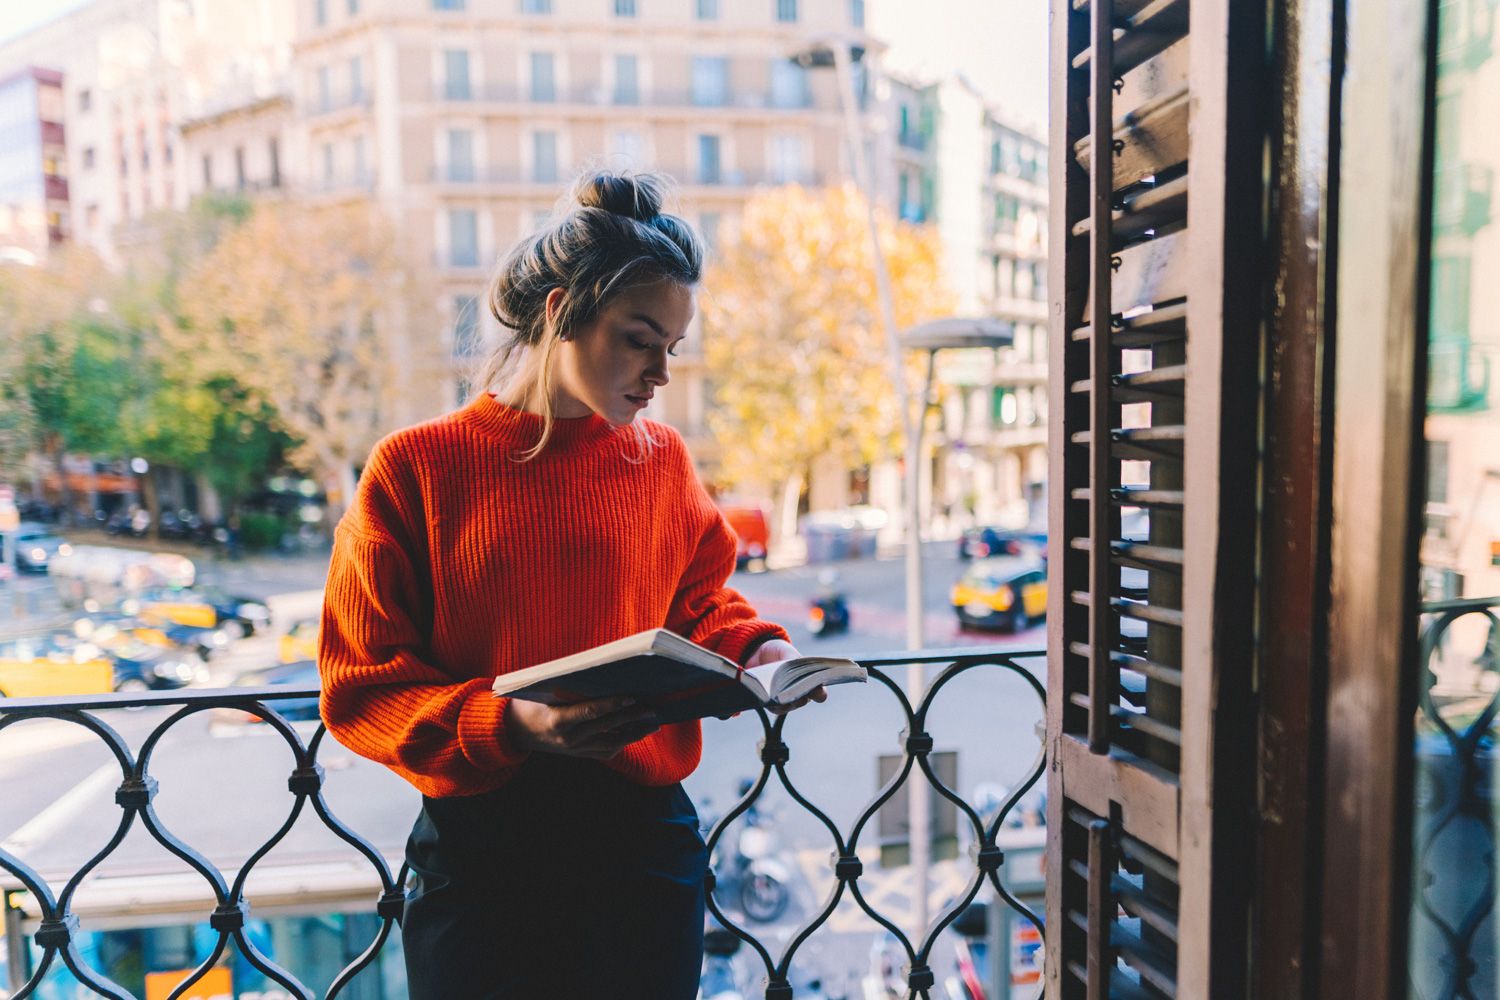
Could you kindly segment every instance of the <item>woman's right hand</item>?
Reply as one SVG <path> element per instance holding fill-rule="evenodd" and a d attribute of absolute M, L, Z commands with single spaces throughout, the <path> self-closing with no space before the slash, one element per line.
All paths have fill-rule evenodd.
<path fill-rule="evenodd" d="M 517 750 L 549 753 L 600 760 L 611 759 L 627 746 L 656 732 L 661 727 L 653 710 L 637 705 L 629 697 L 611 697 L 576 703 L 565 706 L 553 706 L 511 698 L 505 706 L 506 736 Z"/>

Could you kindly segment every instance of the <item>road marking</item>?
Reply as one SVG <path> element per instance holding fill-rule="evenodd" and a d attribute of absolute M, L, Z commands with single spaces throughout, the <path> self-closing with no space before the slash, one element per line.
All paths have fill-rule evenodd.
<path fill-rule="evenodd" d="M 50 720 L 38 720 L 16 723 L 0 733 L 0 773 L 9 769 L 5 765 L 24 762 L 27 758 L 54 750 L 100 740 L 96 734 L 82 726 L 70 723 Z"/>
<path fill-rule="evenodd" d="M 101 766 L 38 813 L 14 832 L 1 844 L 0 848 L 21 857 L 31 848 L 54 839 L 99 798 L 118 786 L 121 780 L 120 765 L 112 761 Z"/>

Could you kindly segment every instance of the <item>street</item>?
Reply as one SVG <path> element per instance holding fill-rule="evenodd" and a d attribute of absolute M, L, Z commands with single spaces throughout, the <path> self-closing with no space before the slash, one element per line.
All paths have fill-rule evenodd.
<path fill-rule="evenodd" d="M 286 745 L 264 726 L 226 726 L 201 713 L 178 723 L 156 753 L 151 772 L 162 782 L 158 805 L 165 824 L 210 856 L 243 859 L 276 828 L 292 801 L 284 782 L 292 760 Z M 98 738 L 69 723 L 28 720 L 0 734 L 0 824 L 5 847 L 27 860 L 47 841 L 46 868 L 79 866 L 108 841 L 119 815 L 111 801 L 120 773 Z M 799 709 L 785 721 L 786 777 L 848 837 L 881 786 L 880 757 L 901 754 L 907 719 L 892 689 L 872 678 L 871 683 L 830 689 L 828 702 Z M 936 696 L 926 727 L 935 740 L 934 754 L 956 754 L 954 791 L 969 802 L 1002 799 L 1036 764 L 1044 707 L 1029 686 L 1005 668 L 981 665 L 958 676 Z M 836 564 L 839 582 L 851 605 L 851 629 L 846 635 L 814 639 L 806 628 L 807 608 L 827 567 L 800 566 L 759 573 L 738 572 L 730 582 L 766 617 L 783 623 L 802 652 L 863 656 L 888 655 L 904 646 L 903 562 L 899 557 Z M 770 926 L 745 923 L 731 886 L 722 886 L 719 901 L 766 944 L 774 956 L 823 905 L 834 884 L 830 858 L 837 846 L 826 826 L 791 798 L 774 773 L 755 807 L 774 840 L 774 857 L 791 873 L 792 903 Z M 210 685 L 228 685 L 239 672 L 275 662 L 277 636 L 296 619 L 317 615 L 325 561 L 308 557 L 204 563 L 199 579 L 270 603 L 274 628 L 239 641 L 210 662 Z M 332 808 L 398 864 L 408 817 L 416 812 L 416 796 L 399 779 L 329 742 L 319 756 L 328 771 L 327 795 Z M 704 723 L 704 761 L 685 785 L 704 816 L 719 816 L 735 806 L 741 782 L 759 779 L 762 724 L 754 713 Z M 947 542 L 926 546 L 926 638 L 929 649 L 967 647 L 1040 651 L 1046 639 L 1041 625 L 1018 636 L 960 632 L 946 593 L 963 568 Z M 869 965 L 870 942 L 878 928 L 846 895 L 828 921 L 799 951 L 798 969 L 818 969 L 831 980 L 856 976 Z M 859 832 L 859 854 L 866 864 L 860 887 L 871 904 L 918 941 L 909 868 L 880 868 L 880 824 L 873 816 Z M 928 903 L 934 916 L 961 890 L 974 869 L 964 862 L 938 861 L 932 867 Z M 135 751 L 168 709 L 105 713 Z M 138 858 L 170 859 L 137 829 L 100 869 L 107 873 Z M 204 775 L 237 775 L 237 794 L 219 796 Z M 741 816 L 720 837 L 723 848 L 735 844 L 746 820 Z M 204 803 L 179 790 L 194 783 L 213 799 L 203 819 Z M 887 673 L 896 688 L 908 690 L 905 667 Z M 1040 678 L 1045 663 L 1034 656 L 1022 662 Z M 966 820 L 934 794 L 953 822 Z M 316 723 L 298 723 L 304 740 L 311 738 Z M 65 851 L 55 844 L 61 831 L 69 831 Z M 746 948 L 737 962 L 756 961 Z M 958 830 L 960 846 L 973 839 Z"/>

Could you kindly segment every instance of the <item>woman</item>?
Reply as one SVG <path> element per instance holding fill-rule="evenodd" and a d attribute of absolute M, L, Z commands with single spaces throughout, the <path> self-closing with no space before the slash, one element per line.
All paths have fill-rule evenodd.
<path fill-rule="evenodd" d="M 510 252 L 491 285 L 489 305 L 511 339 L 485 366 L 474 401 L 456 413 L 395 433 L 375 446 L 353 504 L 337 530 L 320 635 L 323 719 L 340 743 L 401 773 L 425 798 L 406 850 L 417 883 L 408 898 L 402 929 L 412 1000 L 480 998 L 693 998 L 701 964 L 705 852 L 694 810 L 680 783 L 700 761 L 699 723 L 658 725 L 648 710 L 614 698 L 558 708 L 493 697 L 492 677 L 654 627 L 666 627 L 747 666 L 797 655 L 783 628 L 762 620 L 726 582 L 735 565 L 735 540 L 702 488 L 677 432 L 638 416 L 669 378 L 668 365 L 692 318 L 703 249 L 688 224 L 661 211 L 662 187 L 657 178 L 597 173 L 576 183 L 572 211 Z"/>

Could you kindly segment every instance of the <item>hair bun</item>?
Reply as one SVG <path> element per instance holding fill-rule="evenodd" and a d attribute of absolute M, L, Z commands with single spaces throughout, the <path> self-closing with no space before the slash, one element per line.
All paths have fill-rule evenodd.
<path fill-rule="evenodd" d="M 575 188 L 574 197 L 580 207 L 597 209 L 645 222 L 660 216 L 665 188 L 659 179 L 649 174 L 632 175 L 598 171 L 580 178 Z"/>

